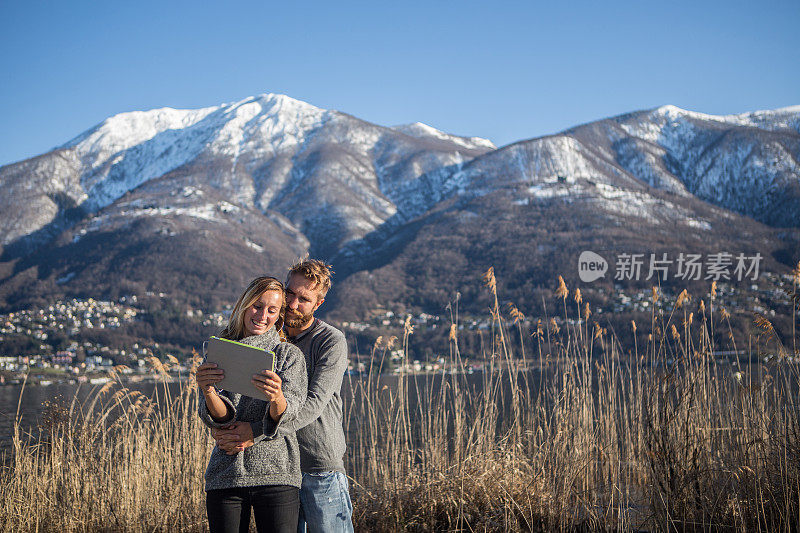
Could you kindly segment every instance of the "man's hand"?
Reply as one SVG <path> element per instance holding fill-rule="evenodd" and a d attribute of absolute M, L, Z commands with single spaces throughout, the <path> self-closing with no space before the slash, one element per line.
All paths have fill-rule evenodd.
<path fill-rule="evenodd" d="M 223 428 L 212 428 L 212 434 L 218 447 L 229 455 L 234 455 L 253 445 L 254 445 L 252 428 L 249 423 L 239 421 Z"/>

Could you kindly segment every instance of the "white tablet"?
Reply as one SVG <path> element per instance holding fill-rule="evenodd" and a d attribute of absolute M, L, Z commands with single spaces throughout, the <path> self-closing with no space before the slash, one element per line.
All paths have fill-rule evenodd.
<path fill-rule="evenodd" d="M 206 346 L 207 353 L 206 362 L 216 363 L 218 367 L 224 371 L 224 379 L 216 384 L 218 388 L 259 399 L 266 400 L 263 392 L 255 387 L 251 382 L 252 376 L 266 370 L 275 371 L 275 356 L 274 352 L 235 341 L 215 337 L 211 337 Z"/>

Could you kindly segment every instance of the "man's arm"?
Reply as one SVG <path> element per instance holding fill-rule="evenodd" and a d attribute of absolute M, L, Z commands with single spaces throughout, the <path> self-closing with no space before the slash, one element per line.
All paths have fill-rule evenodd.
<path fill-rule="evenodd" d="M 323 342 L 317 350 L 317 356 L 313 372 L 308 381 L 307 397 L 296 417 L 292 422 L 281 429 L 291 433 L 308 425 L 318 418 L 334 394 L 340 390 L 344 374 L 348 366 L 348 350 L 345 337 L 340 331 L 335 330 L 334 334 Z"/>
<path fill-rule="evenodd" d="M 283 433 L 283 426 L 290 424 L 299 411 L 306 396 L 307 373 L 305 366 L 305 359 L 299 348 L 287 343 L 283 343 L 276 348 L 276 352 L 280 357 L 282 364 L 279 373 L 282 381 L 281 386 L 286 403 L 286 409 L 282 414 L 279 421 L 275 421 L 271 416 L 268 409 L 263 420 L 256 422 L 236 422 L 225 428 L 213 430 L 212 434 L 220 448 L 232 455 L 265 439 L 271 440 L 277 437 L 279 428 Z"/>
<path fill-rule="evenodd" d="M 291 424 L 300 410 L 306 396 L 307 382 L 307 374 L 304 356 L 298 347 L 288 343 L 282 343 L 275 351 L 284 351 L 283 362 L 283 367 L 280 373 L 282 380 L 282 391 L 287 406 L 277 421 L 268 410 L 261 423 L 261 427 L 264 438 L 271 440 L 278 436 L 278 430 L 287 424 Z"/>

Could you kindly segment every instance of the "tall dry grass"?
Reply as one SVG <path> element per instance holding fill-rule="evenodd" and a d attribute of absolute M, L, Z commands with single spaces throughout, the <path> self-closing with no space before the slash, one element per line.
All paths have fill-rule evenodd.
<path fill-rule="evenodd" d="M 18 420 L 14 427 L 11 462 L 3 465 L 0 474 L 0 531 L 119 531 L 200 530 L 204 528 L 205 510 L 200 496 L 203 490 L 202 478 L 211 444 L 208 433 L 196 414 L 198 393 L 186 382 L 174 398 L 165 383 L 150 397 L 124 387 L 117 369 L 110 374 L 114 380 L 94 391 L 84 403 L 79 403 L 77 394 L 69 405 L 52 404 L 35 436 L 24 433 Z M 154 358 L 155 369 L 166 375 L 166 367 Z"/>
<path fill-rule="evenodd" d="M 745 531 L 796 531 L 800 525 L 800 437 L 796 348 L 783 346 L 766 317 L 758 317 L 759 334 L 748 352 L 777 354 L 774 364 L 741 367 L 716 361 L 713 328 L 726 328 L 727 312 L 715 309 L 714 286 L 706 300 L 695 301 L 685 292 L 671 309 L 653 312 L 648 334 L 632 323 L 637 342 L 631 353 L 623 353 L 612 332 L 593 322 L 589 305 L 560 280 L 555 296 L 557 320 L 545 315 L 533 331 L 525 331 L 523 314 L 514 307 L 500 308 L 493 271 L 484 276 L 493 301 L 484 372 L 469 375 L 459 348 L 458 299 L 451 306 L 449 369 L 432 376 L 384 376 L 387 355 L 396 343 L 406 349 L 414 328 L 407 320 L 402 338 L 379 339 L 374 348 L 371 367 L 365 377 L 348 378 L 344 421 L 349 440 L 346 458 L 358 531 L 700 530 Z M 199 393 L 187 383 L 174 398 L 164 386 L 156 398 L 145 397 L 117 382 L 51 416 L 38 438 L 27 438 L 16 426 L 11 462 L 0 471 L 0 529 L 18 531 L 205 530 L 201 476 L 212 444 L 195 414 Z M 799 309 L 795 283 L 794 314 Z M 654 288 L 654 305 L 661 296 Z"/>
<path fill-rule="evenodd" d="M 797 531 L 800 526 L 800 439 L 797 355 L 782 345 L 766 317 L 756 317 L 762 334 L 754 340 L 750 354 L 777 353 L 775 364 L 740 367 L 714 359 L 713 327 L 725 327 L 728 312 L 714 309 L 715 285 L 707 299 L 690 310 L 691 296 L 684 290 L 671 310 L 652 312 L 649 334 L 624 355 L 613 334 L 590 320 L 591 310 L 577 289 L 571 296 L 561 277 L 555 295 L 562 326 L 554 318 L 541 319 L 531 337 L 523 328 L 523 314 L 512 305 L 502 314 L 493 273 L 490 269 L 484 279 L 493 299 L 490 349 L 483 357 L 487 368 L 476 387 L 466 373 L 441 373 L 436 379 L 402 376 L 388 385 L 378 372 L 394 339 L 376 345 L 368 378 L 352 382 L 353 397 L 348 409 L 350 473 L 354 481 L 356 520 L 365 531 L 656 530 Z M 451 308 L 451 362 L 463 368 L 458 345 L 457 301 Z M 796 278 L 793 299 L 795 316 L 798 306 Z M 570 317 L 581 318 L 575 325 L 566 325 Z M 661 296 L 653 289 L 653 305 Z M 404 335 L 414 334 L 407 322 Z"/>

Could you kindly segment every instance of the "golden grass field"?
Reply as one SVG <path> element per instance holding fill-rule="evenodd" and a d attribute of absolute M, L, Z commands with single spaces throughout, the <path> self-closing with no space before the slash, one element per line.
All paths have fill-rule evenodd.
<path fill-rule="evenodd" d="M 414 328 L 407 323 L 402 339 L 379 339 L 373 349 L 372 366 L 365 377 L 351 378 L 345 404 L 345 425 L 349 439 L 346 459 L 357 531 L 539 531 L 562 530 L 736 531 L 797 531 L 800 527 L 800 436 L 797 347 L 781 344 L 765 317 L 756 320 L 762 334 L 752 340 L 751 353 L 767 350 L 778 355 L 774 364 L 743 367 L 715 362 L 709 328 L 726 328 L 726 312 L 714 308 L 714 290 L 689 313 L 690 294 L 683 293 L 670 314 L 653 312 L 649 332 L 630 355 L 622 353 L 613 336 L 588 320 L 592 309 L 560 281 L 554 298 L 563 317 L 583 315 L 579 324 L 559 327 L 555 321 L 542 321 L 534 332 L 522 331 L 520 311 L 512 307 L 501 313 L 492 271 L 484 277 L 493 298 L 491 342 L 483 356 L 488 366 L 476 387 L 463 372 L 435 376 L 399 376 L 390 388 L 378 377 L 385 357 L 395 343 L 404 347 Z M 166 385 L 150 398 L 115 381 L 96 391 L 87 402 L 63 405 L 50 412 L 37 439 L 24 435 L 18 423 L 13 436 L 13 453 L 0 473 L 0 531 L 207 531 L 202 476 L 213 441 L 197 416 L 198 390 L 189 379 L 173 397 Z M 451 311 L 450 357 L 452 365 L 461 366 L 456 311 Z M 794 309 L 797 314 L 800 271 L 795 273 Z M 152 362 L 163 371 L 168 363 Z"/>

